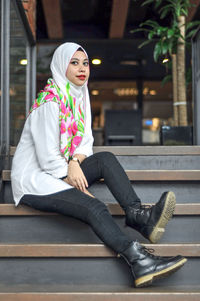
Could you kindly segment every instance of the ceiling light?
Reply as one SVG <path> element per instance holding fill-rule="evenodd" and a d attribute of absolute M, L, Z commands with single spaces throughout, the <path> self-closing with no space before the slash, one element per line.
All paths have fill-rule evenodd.
<path fill-rule="evenodd" d="M 162 63 L 166 63 L 170 60 L 168 58 L 164 58 L 166 59 L 163 59 Z"/>
<path fill-rule="evenodd" d="M 143 95 L 148 95 L 149 91 L 149 89 L 150 88 L 146 87 L 143 89 Z"/>
<path fill-rule="evenodd" d="M 117 88 L 119 89 L 114 89 L 114 93 L 119 96 L 134 96 L 138 95 L 138 90 L 135 88 Z"/>
<path fill-rule="evenodd" d="M 19 63 L 22 65 L 27 65 L 28 61 L 27 59 L 21 59 Z"/>
<path fill-rule="evenodd" d="M 157 94 L 156 90 L 150 90 L 149 93 L 151 95 L 156 95 Z"/>
<path fill-rule="evenodd" d="M 100 65 L 101 64 L 101 60 L 99 59 L 93 59 L 92 62 L 92 64 L 96 65 Z"/>
<path fill-rule="evenodd" d="M 95 95 L 99 95 L 99 90 L 93 90 L 92 89 L 91 94 L 97 96 Z"/>

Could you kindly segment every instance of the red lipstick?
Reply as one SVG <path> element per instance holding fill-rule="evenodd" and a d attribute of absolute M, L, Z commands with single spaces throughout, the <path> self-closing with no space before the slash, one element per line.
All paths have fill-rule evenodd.
<path fill-rule="evenodd" d="M 84 75 L 81 75 L 77 76 L 80 80 L 85 80 L 86 76 Z"/>

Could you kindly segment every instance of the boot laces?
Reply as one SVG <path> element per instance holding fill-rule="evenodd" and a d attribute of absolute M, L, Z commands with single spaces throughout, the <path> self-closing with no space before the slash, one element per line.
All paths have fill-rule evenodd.
<path fill-rule="evenodd" d="M 141 249 L 140 250 L 143 254 L 149 256 L 147 257 L 155 258 L 159 259 L 163 257 L 152 254 L 156 251 L 152 248 L 148 248 L 142 245 L 141 245 L 137 242 L 136 241 L 137 246 Z"/>
<path fill-rule="evenodd" d="M 146 205 L 141 205 L 140 209 L 136 209 L 141 212 L 139 213 L 142 215 L 144 215 L 147 210 L 151 209 L 152 206 L 148 204 L 144 204 Z"/>

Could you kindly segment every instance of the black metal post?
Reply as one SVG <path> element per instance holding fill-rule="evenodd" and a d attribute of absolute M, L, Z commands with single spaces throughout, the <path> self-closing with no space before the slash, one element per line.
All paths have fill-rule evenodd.
<path fill-rule="evenodd" d="M 9 64 L 10 58 L 10 0 L 1 0 L 1 153 L 4 157 L 4 168 L 9 168 L 10 158 L 9 150 L 10 148 L 10 98 L 9 94 L 10 72 Z"/>
<path fill-rule="evenodd" d="M 27 49 L 27 58 L 28 62 L 27 69 L 27 75 L 26 94 L 26 116 L 28 115 L 31 105 L 35 97 L 36 87 L 36 46 L 29 46 L 28 44 Z"/>

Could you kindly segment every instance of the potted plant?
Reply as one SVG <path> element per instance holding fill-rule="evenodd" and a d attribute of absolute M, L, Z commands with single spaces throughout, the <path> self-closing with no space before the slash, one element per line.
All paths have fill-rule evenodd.
<path fill-rule="evenodd" d="M 189 0 L 168 0 L 164 1 L 160 0 L 145 0 L 142 5 L 154 4 L 155 8 L 158 12 L 161 20 L 168 16 L 171 18 L 170 26 L 162 26 L 157 22 L 152 20 L 148 20 L 140 24 L 140 28 L 130 31 L 133 32 L 143 31 L 147 33 L 147 40 L 145 41 L 139 46 L 140 48 L 155 40 L 154 54 L 153 54 L 155 62 L 158 62 L 158 59 L 162 58 L 172 59 L 166 66 L 171 67 L 172 74 L 168 75 L 164 78 L 163 82 L 172 79 L 173 83 L 173 126 L 174 124 L 173 135 L 177 127 L 182 127 L 182 130 L 189 134 L 191 136 L 191 128 L 188 132 L 187 107 L 186 93 L 185 50 L 186 46 L 191 44 L 189 40 L 195 33 L 200 22 L 198 21 L 190 22 L 186 23 L 186 17 L 188 14 L 188 10 L 192 5 Z M 169 126 L 167 130 L 170 130 Z M 180 129 L 178 129 L 179 133 Z"/>

